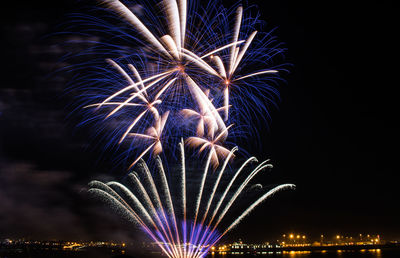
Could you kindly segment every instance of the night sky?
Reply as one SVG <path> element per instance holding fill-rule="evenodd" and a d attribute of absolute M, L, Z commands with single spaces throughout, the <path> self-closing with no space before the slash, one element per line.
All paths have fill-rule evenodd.
<path fill-rule="evenodd" d="M 398 33 L 397 20 L 399 9 L 394 8 L 394 1 L 318 1 L 254 0 L 249 2 L 258 5 L 267 30 L 276 28 L 275 33 L 288 49 L 287 61 L 292 64 L 291 73 L 283 76 L 288 82 L 280 84 L 281 100 L 278 109 L 271 109 L 272 119 L 268 127 L 260 128 L 263 150 L 247 148 L 250 153 L 262 159 L 271 158 L 275 169 L 259 179 L 263 184 L 294 183 L 298 189 L 277 194 L 248 217 L 227 239 L 241 238 L 246 241 L 266 241 L 293 230 L 317 237 L 322 233 L 328 235 L 337 233 L 353 235 L 360 233 L 381 234 L 388 239 L 400 237 L 400 214 L 398 182 L 398 121 L 397 102 L 398 74 L 396 37 Z M 68 108 L 69 100 L 65 95 L 65 77 L 46 76 L 61 64 L 56 62 L 64 50 L 47 35 L 56 32 L 68 13 L 79 10 L 79 4 L 73 1 L 14 1 L 2 7 L 1 24 L 1 42 L 0 133 L 0 238 L 23 237 L 38 239 L 135 239 L 141 237 L 127 224 L 102 205 L 87 198 L 84 190 L 87 183 L 93 178 L 106 180 L 120 176 L 109 159 L 99 157 L 100 151 L 92 147 L 85 128 L 77 128 Z"/>

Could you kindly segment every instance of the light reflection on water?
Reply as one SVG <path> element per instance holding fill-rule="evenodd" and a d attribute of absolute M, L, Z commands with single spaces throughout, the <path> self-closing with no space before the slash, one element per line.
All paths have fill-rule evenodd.
<path fill-rule="evenodd" d="M 233 254 L 216 254 L 216 253 L 208 255 L 207 258 L 234 258 L 232 257 L 241 258 L 251 258 L 255 257 L 276 258 L 400 258 L 400 250 L 391 250 L 371 249 L 369 250 L 363 249 L 361 250 L 339 250 L 335 251 L 333 250 L 311 251 L 294 251 L 272 252 L 261 252 L 256 255 L 248 254 L 244 254 L 240 252 L 237 252 Z"/>

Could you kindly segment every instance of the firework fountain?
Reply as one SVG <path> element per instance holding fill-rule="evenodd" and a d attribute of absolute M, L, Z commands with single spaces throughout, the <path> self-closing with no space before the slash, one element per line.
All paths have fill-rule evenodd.
<path fill-rule="evenodd" d="M 168 257 L 203 257 L 214 244 L 233 228 L 260 203 L 279 190 L 295 187 L 289 183 L 269 189 L 226 227 L 222 227 L 221 222 L 243 191 L 257 174 L 272 165 L 265 160 L 240 181 L 249 163 L 257 160 L 253 157 L 249 159 L 234 173 L 224 173 L 229 162 L 238 148 L 228 149 L 227 144 L 255 128 L 252 122 L 268 118 L 267 104 L 279 94 L 273 86 L 284 66 L 274 64 L 275 59 L 284 51 L 269 33 L 258 32 L 256 28 L 260 23 L 257 18 L 245 17 L 243 6 L 237 6 L 231 11 L 222 8 L 218 1 L 212 1 L 202 8 L 195 1 L 179 0 L 161 0 L 157 3 L 145 2 L 138 5 L 117 0 L 100 0 L 102 11 L 107 10 L 122 21 L 124 25 L 114 25 L 97 17 L 85 17 L 87 32 L 100 31 L 112 37 L 110 41 L 100 41 L 90 49 L 90 53 L 110 54 L 116 58 L 106 58 L 107 63 L 94 61 L 79 65 L 76 70 L 81 73 L 76 84 L 83 88 L 81 106 L 86 118 L 83 123 L 94 123 L 97 130 L 108 135 L 106 146 L 122 146 L 128 149 L 129 168 L 138 171 L 129 173 L 132 192 L 127 186 L 116 182 L 91 181 L 89 192 L 101 197 L 150 236 Z M 198 155 L 206 160 L 199 182 L 195 184 L 186 184 L 192 175 L 186 172 L 184 146 L 198 150 Z M 175 146 L 179 146 L 182 167 L 177 175 L 175 169 L 167 176 L 159 155 L 176 152 Z M 196 192 L 194 207 L 189 209 L 187 202 L 187 189 Z M 180 178 L 179 194 L 173 194 L 170 190 L 174 185 L 170 178 Z M 151 171 L 144 161 L 145 157 L 156 162 L 156 169 Z M 159 7 L 162 15 L 152 13 L 153 6 Z M 227 184 L 222 183 L 222 178 L 229 179 Z M 92 75 L 86 75 L 88 69 Z M 126 47 L 134 44 L 134 48 Z"/>
<path fill-rule="evenodd" d="M 169 257 L 204 257 L 210 248 L 232 229 L 258 205 L 278 191 L 295 187 L 291 184 L 282 184 L 271 189 L 261 196 L 236 218 L 220 234 L 217 228 L 239 196 L 254 177 L 266 168 L 273 168 L 266 160 L 249 172 L 244 181 L 238 184 L 236 180 L 249 163 L 257 161 L 255 157 L 248 158 L 235 173 L 228 175 L 229 179 L 227 185 L 220 184 L 228 162 L 237 148 L 231 150 L 217 174 L 216 178 L 207 181 L 207 176 L 212 154 L 210 153 L 202 175 L 201 182 L 196 190 L 195 205 L 192 216 L 188 216 L 187 203 L 187 175 L 185 165 L 184 145 L 180 142 L 181 156 L 181 166 L 179 175 L 180 187 L 178 196 L 173 199 L 161 159 L 156 157 L 158 171 L 152 174 L 143 159 L 138 166 L 140 173 L 133 172 L 128 175 L 136 194 L 129 190 L 126 186 L 114 181 L 105 184 L 98 181 L 91 181 L 89 192 L 100 197 L 129 220 L 136 224 L 153 239 L 164 253 Z M 209 192 L 205 195 L 205 187 L 206 183 L 212 186 Z M 158 188 L 152 175 L 160 177 Z"/>

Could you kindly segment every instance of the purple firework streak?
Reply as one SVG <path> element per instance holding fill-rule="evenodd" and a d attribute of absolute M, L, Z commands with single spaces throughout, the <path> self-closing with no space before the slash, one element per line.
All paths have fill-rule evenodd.
<path fill-rule="evenodd" d="M 226 234 L 231 230 L 258 205 L 280 190 L 294 188 L 294 184 L 282 184 L 267 191 L 238 216 L 225 228 L 220 231 L 218 229 L 225 216 L 235 203 L 240 194 L 257 174 L 273 166 L 267 161 L 261 162 L 257 167 L 249 172 L 242 183 L 237 180 L 241 174 L 245 174 L 244 169 L 250 163 L 256 161 L 254 157 L 247 159 L 237 171 L 228 175 L 230 181 L 226 186 L 221 184 L 221 179 L 226 170 L 227 163 L 232 157 L 237 148 L 232 149 L 229 153 L 217 175 L 207 180 L 212 154 L 210 153 L 201 176 L 201 181 L 197 189 L 191 189 L 197 191 L 194 210 L 187 210 L 187 177 L 191 177 L 186 172 L 185 163 L 184 144 L 180 143 L 182 166 L 179 170 L 180 187 L 178 196 L 173 199 L 161 159 L 156 157 L 157 170 L 152 174 L 144 161 L 140 160 L 137 167 L 138 171 L 128 174 L 133 191 L 124 185 L 114 181 L 106 183 L 95 181 L 89 183 L 90 188 L 88 191 L 111 205 L 116 210 L 129 220 L 140 227 L 159 247 L 168 257 L 184 258 L 193 257 L 204 257 L 210 249 L 214 245 Z M 205 185 L 212 185 L 211 189 L 206 194 Z M 160 178 L 157 185 L 155 176 Z"/>

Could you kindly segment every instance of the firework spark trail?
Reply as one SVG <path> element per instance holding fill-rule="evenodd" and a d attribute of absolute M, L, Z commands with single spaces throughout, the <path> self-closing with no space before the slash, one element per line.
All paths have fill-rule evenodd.
<path fill-rule="evenodd" d="M 207 203 L 206 208 L 204 213 L 203 218 L 200 224 L 203 225 L 206 219 L 212 202 L 214 198 L 215 194 L 220 182 L 222 176 L 228 163 L 233 155 L 235 154 L 233 153 L 239 149 L 236 147 L 232 149 L 226 159 L 219 173 L 216 181 L 212 190 L 212 192 Z M 206 228 L 206 230 L 203 235 L 198 244 L 197 241 L 197 240 L 199 236 L 197 233 L 196 238 L 196 239 L 195 243 L 201 246 L 202 244 L 203 246 L 203 241 L 206 234 L 205 234 L 209 227 L 208 225 Z M 196 256 L 198 254 L 197 251 L 199 250 L 197 250 L 194 255 Z"/>
<path fill-rule="evenodd" d="M 145 37 L 147 41 L 153 45 L 159 51 L 167 56 L 171 57 L 168 52 L 164 47 L 157 39 L 140 20 L 140 19 L 135 16 L 126 6 L 119 1 L 117 0 L 102 0 L 102 2 L 117 13 L 121 15 L 124 19 L 132 25 Z"/>
<path fill-rule="evenodd" d="M 121 213 L 130 221 L 136 224 L 139 224 L 141 227 L 157 244 L 164 254 L 165 253 L 168 257 L 173 257 L 170 255 L 171 251 L 170 250 L 166 250 L 159 242 L 158 240 L 149 228 L 145 225 L 143 223 L 140 219 L 140 217 L 133 211 L 132 211 L 124 205 L 115 197 L 111 194 L 103 190 L 95 188 L 92 188 L 88 190 L 88 194 L 89 193 L 102 197 L 103 200 L 108 202 L 112 208 L 117 210 Z"/>
<path fill-rule="evenodd" d="M 156 186 L 153 178 L 147 165 L 143 160 L 141 166 L 142 164 L 143 169 L 145 172 L 146 178 L 150 184 L 150 188 L 151 192 L 154 197 L 156 202 L 157 208 L 161 210 L 161 213 L 164 220 L 166 226 L 168 230 L 169 236 L 171 240 L 174 251 L 174 253 L 178 253 L 175 242 L 173 238 L 170 225 L 169 225 L 167 217 L 161 200 Z"/>
<path fill-rule="evenodd" d="M 244 162 L 235 175 L 234 175 L 229 184 L 225 190 L 223 194 L 215 208 L 208 226 L 210 226 L 218 211 L 222 203 L 225 199 L 225 198 L 236 179 L 240 174 L 246 165 L 253 161 L 257 163 L 257 159 L 255 157 L 251 157 Z"/>
<path fill-rule="evenodd" d="M 145 189 L 143 185 L 135 174 L 132 173 L 128 175 L 131 178 L 133 185 L 137 187 L 136 189 L 139 191 L 139 196 L 142 196 L 147 206 L 150 207 L 150 210 L 152 214 L 155 218 L 157 222 L 161 228 L 164 234 L 166 235 L 166 232 L 161 221 L 160 217 L 159 217 L 157 212 L 154 212 L 157 210 L 154 206 L 153 202 L 151 200 L 149 195 Z"/>
<path fill-rule="evenodd" d="M 273 167 L 272 166 L 271 164 L 263 165 L 268 162 L 268 160 L 263 162 L 253 170 L 243 183 L 242 183 L 238 189 L 234 194 L 224 209 L 221 213 L 217 220 L 216 225 L 215 224 L 214 229 L 216 228 L 222 219 L 235 201 L 236 199 L 247 185 L 253 177 L 265 168 L 269 167 Z"/>
<path fill-rule="evenodd" d="M 156 104 L 162 103 L 159 100 L 154 102 L 148 106 L 147 107 L 143 112 L 136 117 L 134 121 L 130 124 L 128 128 L 123 135 L 120 140 L 119 143 L 120 144 L 126 137 L 131 131 L 132 129 L 136 124 L 149 110 L 154 109 L 156 108 L 152 107 Z M 157 121 L 159 119 L 159 115 L 157 111 L 156 111 L 151 112 L 158 115 L 154 117 L 156 118 Z"/>
<path fill-rule="evenodd" d="M 246 166 L 256 158 L 250 158 L 234 173 L 227 187 L 222 195 L 217 194 L 221 180 L 227 165 L 237 148 L 231 150 L 219 172 L 215 178 L 207 177 L 212 155 L 209 155 L 201 176 L 197 191 L 195 206 L 193 210 L 192 218 L 187 217 L 186 196 L 186 176 L 184 145 L 182 140 L 180 144 L 181 152 L 181 167 L 178 173 L 181 178 L 181 184 L 176 201 L 180 202 L 182 207 L 182 214 L 176 212 L 170 187 L 160 158 L 156 157 L 157 170 L 154 174 L 159 175 L 160 184 L 156 184 L 155 177 L 151 175 L 149 168 L 144 161 L 140 162 L 138 168 L 144 176 L 141 180 L 135 172 L 128 175 L 138 194 L 134 194 L 125 186 L 120 183 L 112 181 L 106 184 L 96 181 L 91 181 L 89 191 L 107 201 L 113 208 L 122 211 L 123 215 L 143 229 L 158 245 L 168 257 L 179 258 L 185 258 L 204 257 L 208 251 L 219 239 L 233 228 L 256 207 L 273 194 L 281 190 L 295 187 L 289 183 L 274 188 L 262 196 L 252 204 L 224 230 L 222 234 L 216 233 L 216 228 L 225 217 L 226 213 L 231 207 L 238 195 L 242 193 L 248 182 L 258 173 L 268 166 L 267 161 L 263 162 L 250 172 L 243 184 L 235 191 L 229 203 L 219 217 L 217 221 L 213 223 L 215 214 L 222 202 L 226 201 L 227 194 L 230 190 L 233 183 Z M 204 188 L 206 184 L 213 184 L 210 196 L 206 198 L 204 194 Z M 213 214 L 208 213 L 213 200 L 217 201 L 217 206 Z M 199 220 L 201 203 L 205 203 L 205 207 L 201 221 Z M 186 225 L 189 219 L 191 224 L 187 232 Z M 187 234 L 191 235 L 187 243 Z M 208 225 L 203 224 L 208 220 Z"/>
<path fill-rule="evenodd" d="M 181 46 L 184 47 L 185 43 L 185 35 L 186 27 L 187 5 L 187 0 L 178 0 L 179 12 L 181 25 Z"/>
<path fill-rule="evenodd" d="M 245 43 L 242 50 L 239 53 L 235 61 L 235 63 L 233 67 L 232 71 L 235 71 L 243 57 L 247 50 L 257 33 L 257 31 L 254 31 L 245 42 Z"/>
<path fill-rule="evenodd" d="M 158 170 L 160 171 L 162 186 L 163 193 L 166 198 L 166 202 L 168 210 L 169 215 L 172 216 L 173 221 L 173 225 L 175 229 L 177 243 L 179 244 L 181 242 L 180 239 L 175 212 L 174 209 L 172 199 L 167 180 L 163 166 L 161 159 L 158 155 L 156 158 L 156 162 L 158 166 Z M 179 248 L 179 252 L 182 257 L 182 252 L 181 248 Z"/>
<path fill-rule="evenodd" d="M 242 20 L 243 9 L 240 5 L 237 9 L 236 16 L 236 20 L 234 29 L 233 40 L 231 41 L 236 42 L 238 41 L 238 40 L 240 29 L 241 24 Z M 237 48 L 234 44 L 231 48 L 230 55 L 230 60 L 229 67 L 230 67 L 229 71 L 229 75 L 231 75 L 235 61 L 235 53 L 237 52 Z"/>
<path fill-rule="evenodd" d="M 235 220 L 220 236 L 211 246 L 212 246 L 217 242 L 227 233 L 241 222 L 241 220 L 254 210 L 257 206 L 277 192 L 286 189 L 291 189 L 295 188 L 295 185 L 291 184 L 284 184 L 276 187 L 266 193 L 256 201 L 249 207 L 238 217 Z"/>
<path fill-rule="evenodd" d="M 132 71 L 137 80 L 141 90 L 142 89 L 144 88 L 144 83 L 141 76 L 140 75 L 136 68 L 132 64 L 128 64 L 129 69 Z M 148 96 L 146 91 L 142 92 L 147 96 Z M 138 89 L 137 91 L 139 91 Z"/>
<path fill-rule="evenodd" d="M 257 161 L 256 157 L 252 157 L 250 158 L 244 162 L 237 172 L 233 177 L 224 192 L 218 203 L 214 209 L 214 213 L 212 215 L 209 223 L 207 227 L 210 227 L 223 202 L 234 182 L 246 165 L 253 161 Z M 233 196 L 230 201 L 222 212 L 220 216 L 219 216 L 215 225 L 211 232 L 212 232 L 216 229 L 218 225 L 229 209 L 231 205 L 228 204 L 231 203 L 233 204 L 234 199 L 233 201 L 234 196 Z M 239 190 L 235 192 L 235 196 L 236 194 L 238 196 L 241 192 L 240 187 Z M 208 238 L 204 241 L 206 242 L 209 240 L 209 236 L 206 237 Z M 267 162 L 270 160 L 266 160 L 262 164 Z M 255 171 L 258 171 L 256 167 Z M 258 170 L 259 171 L 261 171 L 262 170 Z"/>
<path fill-rule="evenodd" d="M 225 161 L 219 173 L 216 181 L 212 190 L 212 192 L 207 203 L 205 211 L 201 224 L 203 224 L 207 216 L 212 202 L 215 195 L 216 191 L 218 187 L 222 176 L 228 163 L 233 156 L 234 156 L 234 152 L 238 150 L 238 148 L 236 147 L 232 149 L 225 160 Z"/>
<path fill-rule="evenodd" d="M 207 174 L 212 156 L 212 152 L 210 152 L 205 166 L 203 172 L 199 189 L 199 192 L 197 196 L 196 197 L 196 206 L 195 211 L 194 220 L 192 225 L 193 229 L 196 227 L 197 219 L 200 206 L 202 197 Z M 192 243 L 193 238 L 195 230 L 193 230 L 192 229 L 189 242 Z M 193 251 L 193 248 L 192 248 L 190 249 L 189 250 L 189 255 L 190 257 Z"/>
<path fill-rule="evenodd" d="M 261 203 L 274 194 L 279 191 L 290 188 L 295 188 L 295 185 L 291 184 L 285 184 L 278 186 L 268 192 L 261 197 L 248 208 L 227 228 L 221 236 L 221 237 L 227 233 L 229 231 L 240 223 L 240 221 L 259 205 Z"/>
<path fill-rule="evenodd" d="M 130 215 L 138 222 L 141 227 L 141 228 L 145 230 L 145 232 L 149 234 L 153 240 L 158 241 L 154 234 L 153 233 L 146 224 L 141 218 L 125 201 L 122 197 L 111 188 L 104 184 L 103 185 L 103 190 L 94 188 L 89 189 L 89 192 L 94 192 L 101 195 L 111 197 L 111 201 L 113 201 L 117 208 L 122 209 L 125 213 L 125 215 Z M 168 250 L 168 252 L 161 246 L 163 245 L 158 244 L 163 251 L 169 256 L 174 252 L 170 249 L 169 245 L 166 245 Z M 159 230 L 156 230 L 157 235 L 159 236 L 164 243 L 168 243 L 167 241 L 162 235 L 158 234 Z M 102 187 L 101 182 L 96 182 L 98 188 L 98 186 Z M 106 199 L 110 199 L 110 198 L 106 198 Z"/>
<path fill-rule="evenodd" d="M 137 91 L 139 91 L 139 89 L 130 76 L 123 70 L 121 66 L 116 63 L 116 62 L 111 59 L 107 59 L 106 61 L 113 67 L 128 81 L 129 85 L 132 85 L 132 88 Z M 149 101 L 142 95 L 144 94 L 140 94 L 139 96 L 143 101 L 147 103 Z M 142 80 L 140 78 L 139 80 L 140 84 L 143 84 Z M 132 66 L 136 72 L 137 72 L 135 68 Z"/>
<path fill-rule="evenodd" d="M 153 155 L 155 156 L 162 152 L 161 137 L 163 131 L 165 126 L 166 120 L 168 119 L 169 113 L 170 112 L 166 112 L 163 116 L 156 121 L 155 120 L 155 125 L 147 129 L 146 134 L 129 133 L 128 135 L 130 136 L 144 138 L 153 140 L 153 142 L 147 149 L 143 151 L 135 161 L 130 164 L 129 169 L 135 165 L 144 155 L 152 149 L 153 149 Z"/>
<path fill-rule="evenodd" d="M 124 105 L 130 102 L 136 98 L 136 97 L 143 96 L 142 94 L 149 88 L 156 84 L 167 77 L 169 75 L 167 74 L 156 79 L 156 80 L 149 84 L 147 86 L 133 94 L 128 98 L 124 101 L 124 104 L 119 106 L 116 108 L 106 116 L 106 118 L 114 114 L 122 108 L 124 107 Z M 108 102 L 103 102 L 102 105 L 106 104 Z M 136 88 L 136 85 L 135 86 Z"/>
<path fill-rule="evenodd" d="M 220 77 L 220 75 L 216 72 L 214 68 L 213 68 L 202 59 L 198 56 L 189 50 L 183 49 L 183 53 L 182 53 L 188 60 L 189 61 L 195 64 L 206 71 L 215 76 Z"/>
<path fill-rule="evenodd" d="M 152 213 L 155 214 L 156 217 L 158 221 L 161 225 L 161 227 L 167 239 L 170 239 L 171 235 L 167 233 L 165 227 L 167 226 L 161 220 L 166 218 L 161 218 L 159 214 L 158 216 L 158 211 L 160 211 L 162 217 L 163 212 L 163 208 L 161 204 L 161 199 L 160 199 L 155 185 L 152 176 L 151 176 L 146 164 L 143 162 L 139 165 L 141 165 L 145 180 L 144 179 L 146 185 L 149 189 L 149 192 L 146 191 L 144 187 L 142 188 L 146 193 L 147 197 L 151 195 L 154 203 L 149 206 L 153 211 Z M 143 184 L 139 182 L 141 186 Z M 173 240 L 169 240 L 170 242 Z"/>
<path fill-rule="evenodd" d="M 182 231 L 183 236 L 184 252 L 184 257 L 186 257 L 187 251 L 186 240 L 187 242 L 186 226 L 187 228 L 186 219 L 187 216 L 186 211 L 186 170 L 185 159 L 184 142 L 182 138 L 180 143 L 179 143 L 181 154 L 181 187 L 180 191 L 181 199 L 182 203 L 181 204 L 183 219 L 183 223 L 182 221 L 183 226 Z"/>
<path fill-rule="evenodd" d="M 170 30 L 170 34 L 174 36 L 172 36 L 177 47 L 177 48 L 179 55 L 179 59 L 180 57 L 182 40 L 181 33 L 181 29 L 180 14 L 179 14 L 177 2 L 174 0 L 164 0 L 163 3 L 164 3 L 168 19 L 171 21 L 168 25 Z"/>
<path fill-rule="evenodd" d="M 132 215 L 134 219 L 138 222 L 141 227 L 145 229 L 145 231 L 151 234 L 151 235 L 153 239 L 154 234 L 151 232 L 149 228 L 140 216 L 138 216 L 137 212 L 135 212 L 123 198 L 113 189 L 107 184 L 97 181 L 93 181 L 89 184 L 92 188 L 88 191 L 92 190 L 95 191 L 97 190 L 107 194 L 113 197 L 112 201 L 117 202 L 119 208 L 124 208 L 127 213 Z M 143 216 L 150 221 L 152 220 L 148 216 L 148 214 L 144 208 L 139 201 L 135 198 L 134 200 L 136 205 L 139 209 L 140 213 L 143 213 Z M 165 243 L 166 239 L 161 236 L 160 236 Z M 157 227 L 155 227 L 157 233 L 158 232 L 159 232 Z M 129 189 L 128 192 L 130 192 Z"/>
<path fill-rule="evenodd" d="M 134 82 L 131 77 L 127 74 L 123 68 L 114 61 L 110 59 L 105 60 L 114 67 L 128 82 L 137 93 L 144 88 L 144 83 L 148 81 L 164 75 L 162 72 L 162 74 L 153 76 L 148 78 L 144 81 L 143 82 L 142 78 L 136 68 L 132 64 L 128 64 L 129 69 L 130 69 L 138 81 L 138 83 Z M 139 94 L 139 96 L 144 102 L 148 104 L 149 100 L 145 97 L 147 97 L 147 93 L 145 89 L 144 91 Z M 137 86 L 139 83 L 140 89 Z"/>
<path fill-rule="evenodd" d="M 258 165 L 253 171 L 252 171 L 241 185 L 240 185 L 238 189 L 231 198 L 228 202 L 224 209 L 221 213 L 217 219 L 217 221 L 214 226 L 211 232 L 214 232 L 226 214 L 234 203 L 237 198 L 242 192 L 247 185 L 251 180 L 256 175 L 265 168 L 272 168 L 272 164 L 265 164 L 269 161 L 267 160 Z"/>
<path fill-rule="evenodd" d="M 254 73 L 244 76 L 241 77 L 234 80 L 235 81 L 243 80 L 243 79 L 259 75 L 271 73 L 276 73 L 279 71 L 275 70 L 264 70 L 266 71 L 262 71 Z"/>
<path fill-rule="evenodd" d="M 123 200 L 126 207 L 127 203 L 126 202 L 130 200 L 139 211 L 140 213 L 144 215 L 146 221 L 150 222 L 152 226 L 156 228 L 157 231 L 159 231 L 154 221 L 148 212 L 138 198 L 123 185 L 117 182 L 112 181 L 105 184 L 114 190 L 115 191 L 119 190 L 124 193 L 125 196 L 127 196 L 127 201 Z"/>
<path fill-rule="evenodd" d="M 227 48 L 241 44 L 246 41 L 242 40 L 239 40 L 241 41 L 237 41 L 232 43 L 227 44 L 224 46 L 218 48 L 200 57 L 201 59 L 205 59 L 204 58 L 214 54 L 223 50 Z"/>
<path fill-rule="evenodd" d="M 162 231 L 158 230 L 156 226 L 156 228 L 157 232 L 161 232 L 165 235 L 160 235 L 160 236 L 163 240 L 164 238 L 169 239 L 169 235 L 167 233 L 159 215 L 156 208 L 154 207 L 153 203 L 150 198 L 148 193 L 145 189 L 143 185 L 135 174 L 131 173 L 129 176 L 134 184 L 134 186 L 138 187 L 139 193 L 139 195 L 143 197 L 145 200 L 146 204 L 154 218 L 155 218 L 158 224 Z M 162 240 L 166 243 L 170 242 L 172 241 L 168 241 Z"/>
<path fill-rule="evenodd" d="M 226 234 L 240 223 L 244 218 L 245 217 L 260 204 L 268 198 L 277 192 L 281 190 L 288 189 L 294 189 L 296 185 L 290 184 L 284 184 L 276 187 L 269 191 L 261 197 L 256 201 L 241 214 L 215 241 L 208 247 L 206 252 L 214 245 Z"/>
<path fill-rule="evenodd" d="M 125 92 L 135 88 L 138 86 L 134 83 L 116 92 L 108 97 L 102 102 L 100 106 Z M 140 84 L 142 84 L 158 78 L 161 77 L 164 79 L 167 76 L 176 71 L 176 69 L 172 69 L 165 72 L 157 74 L 140 81 Z M 143 88 L 136 92 L 140 93 L 137 95 L 141 95 L 144 91 L 145 93 L 147 89 Z"/>

